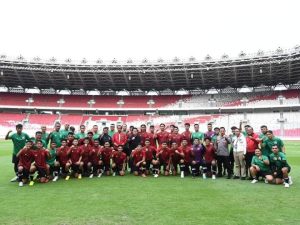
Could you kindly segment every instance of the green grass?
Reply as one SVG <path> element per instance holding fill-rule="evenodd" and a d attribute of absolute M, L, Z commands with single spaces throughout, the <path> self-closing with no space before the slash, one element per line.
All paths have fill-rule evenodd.
<path fill-rule="evenodd" d="M 0 224 L 140 224 L 209 224 L 226 224 L 230 225 L 243 224 L 274 224 L 300 224 L 300 213 L 299 209 L 300 201 L 299 179 L 300 159 L 300 142 L 286 142 L 288 159 L 292 167 L 292 173 L 294 184 L 287 190 L 281 185 L 269 185 L 262 183 L 252 184 L 248 181 L 218 179 L 214 181 L 210 179 L 206 180 L 174 177 L 160 177 L 156 179 L 149 177 L 145 179 L 128 175 L 124 177 L 104 177 L 100 178 L 64 181 L 60 179 L 57 183 L 37 184 L 32 187 L 26 186 L 19 188 L 17 184 L 8 182 L 14 176 L 11 161 L 11 142 L 1 141 L 0 146 Z"/>

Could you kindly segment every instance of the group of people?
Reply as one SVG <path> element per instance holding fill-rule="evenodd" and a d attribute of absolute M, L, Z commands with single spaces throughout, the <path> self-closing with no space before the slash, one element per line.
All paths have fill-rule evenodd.
<path fill-rule="evenodd" d="M 155 130 L 155 126 L 150 126 L 148 131 L 146 125 L 142 124 L 139 129 L 132 126 L 128 129 L 126 124 L 117 126 L 115 131 L 115 125 L 111 124 L 110 128 L 104 127 L 100 134 L 97 124 L 93 126 L 92 130 L 86 132 L 86 127 L 81 124 L 79 132 L 75 133 L 75 129 L 67 124 L 61 130 L 61 123 L 56 123 L 53 131 L 48 134 L 45 126 L 35 133 L 35 137 L 29 137 L 23 130 L 22 124 L 16 125 L 16 132 L 9 131 L 5 139 L 11 139 L 14 146 L 13 150 L 12 161 L 16 175 L 11 181 L 18 181 L 20 187 L 27 183 L 32 186 L 36 180 L 46 184 L 49 180 L 56 181 L 60 178 L 67 180 L 71 178 L 83 179 L 81 177 L 101 177 L 102 175 L 123 176 L 128 172 L 138 176 L 146 177 L 151 174 L 155 177 L 162 175 L 166 176 L 171 175 L 176 176 L 179 172 L 181 179 L 190 174 L 192 178 L 201 177 L 205 179 L 210 178 L 214 179 L 224 176 L 229 179 L 251 180 L 251 183 L 257 183 L 261 177 L 266 183 L 281 184 L 288 188 L 292 183 L 289 173 L 291 169 L 287 161 L 283 141 L 274 135 L 265 125 L 261 126 L 261 135 L 256 134 L 251 126 L 247 125 L 242 129 L 235 126 L 231 127 L 231 134 L 227 135 L 224 127 L 213 127 L 211 123 L 207 124 L 207 131 L 202 133 L 199 129 L 199 124 L 194 124 L 194 130 L 190 132 L 190 124 L 186 123 L 184 132 L 180 133 L 177 126 L 171 124 L 168 132 L 164 123 L 159 125 L 159 130 Z"/>

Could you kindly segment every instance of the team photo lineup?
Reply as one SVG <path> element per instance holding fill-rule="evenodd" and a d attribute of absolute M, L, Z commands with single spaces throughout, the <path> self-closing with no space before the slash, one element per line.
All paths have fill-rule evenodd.
<path fill-rule="evenodd" d="M 265 125 L 261 125 L 261 134 L 254 133 L 253 128 L 247 124 L 242 128 L 240 123 L 239 127 L 233 126 L 229 132 L 223 127 L 213 127 L 212 123 L 207 123 L 207 131 L 199 131 L 199 124 L 194 124 L 192 129 L 189 123 L 184 124 L 185 132 L 179 133 L 179 128 L 174 125 L 167 127 L 162 122 L 157 130 L 153 125 L 147 127 L 144 123 L 138 128 L 132 126 L 128 128 L 126 124 L 116 126 L 112 124 L 108 127 L 104 127 L 102 132 L 98 131 L 98 126 L 94 125 L 91 131 L 86 131 L 85 125 L 81 125 L 79 131 L 67 124 L 62 127 L 60 123 L 56 121 L 54 130 L 47 134 L 47 127 L 42 125 L 41 130 L 35 132 L 35 137 L 30 137 L 24 132 L 22 124 L 16 125 L 16 132 L 9 131 L 4 139 L 11 139 L 13 143 L 12 161 L 16 177 L 10 181 L 18 181 L 20 188 L 25 184 L 32 186 L 35 182 L 46 183 L 50 181 L 77 179 L 107 176 L 121 176 L 130 175 L 146 177 L 151 175 L 155 178 L 162 176 L 171 176 L 183 178 L 188 177 L 205 179 L 210 178 L 214 180 L 224 176 L 229 179 L 251 180 L 252 185 L 261 180 L 268 184 L 283 184 L 287 189 L 293 183 L 289 173 L 291 169 L 288 163 L 284 143 L 280 138 L 274 136 L 273 132 Z"/>

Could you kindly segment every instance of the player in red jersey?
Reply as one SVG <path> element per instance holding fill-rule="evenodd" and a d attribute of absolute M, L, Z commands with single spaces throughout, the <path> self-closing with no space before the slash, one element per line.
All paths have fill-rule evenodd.
<path fill-rule="evenodd" d="M 100 170 L 103 171 L 103 168 L 106 173 L 107 176 L 109 176 L 111 172 L 110 173 L 111 168 L 110 161 L 112 156 L 113 148 L 111 147 L 109 142 L 105 142 L 101 152 L 101 161 Z"/>
<path fill-rule="evenodd" d="M 65 139 L 61 141 L 61 145 L 63 145 L 57 149 L 57 161 L 55 162 L 59 163 L 56 165 L 61 168 L 61 171 L 64 176 L 68 177 L 69 170 L 71 165 L 70 166 L 69 159 L 70 149 L 67 145 L 67 139 L 66 141 Z"/>
<path fill-rule="evenodd" d="M 150 128 L 150 132 L 148 134 L 148 138 L 150 142 L 150 145 L 155 148 L 157 148 L 156 139 L 155 129 L 154 125 L 151 125 Z"/>
<path fill-rule="evenodd" d="M 169 139 L 170 147 L 174 141 L 177 145 L 178 146 L 180 146 L 182 141 L 183 137 L 180 133 L 179 135 L 179 131 L 178 127 L 174 127 L 174 129 L 173 133 L 170 133 L 169 135 Z"/>
<path fill-rule="evenodd" d="M 28 142 L 27 140 L 25 147 L 19 151 L 20 152 L 16 155 L 19 160 L 18 165 L 18 176 L 19 186 L 22 187 L 24 183 L 28 182 L 30 169 L 32 163 L 34 159 L 34 156 L 32 152 L 33 143 L 30 139 Z"/>
<path fill-rule="evenodd" d="M 70 149 L 70 155 L 69 162 L 71 166 L 71 169 L 73 173 L 75 178 L 81 179 L 82 177 L 82 166 L 81 159 L 82 161 L 81 149 L 78 145 L 78 139 L 74 139 L 73 141 L 73 145 Z M 67 181 L 69 178 L 69 176 L 67 176 L 66 179 Z"/>
<path fill-rule="evenodd" d="M 160 150 L 159 148 L 157 155 L 156 153 L 156 157 L 158 158 L 158 172 L 160 171 L 161 166 L 163 166 L 164 175 L 167 176 L 169 175 L 171 157 L 171 152 L 167 145 L 167 142 L 165 141 L 163 142 L 162 143 Z M 153 169 L 156 169 L 157 165 L 155 161 L 153 165 L 156 167 Z M 157 177 L 158 173 L 155 173 L 154 177 Z"/>
<path fill-rule="evenodd" d="M 216 179 L 217 164 L 216 163 L 216 148 L 215 150 L 214 145 L 211 141 L 211 138 L 209 137 L 205 137 L 204 142 L 204 146 L 206 150 L 204 156 L 207 169 L 208 174 L 210 174 L 212 175 L 212 179 Z"/>
<path fill-rule="evenodd" d="M 135 176 L 138 176 L 140 174 L 143 176 L 141 177 L 146 177 L 145 170 L 146 163 L 145 160 L 145 152 L 142 151 L 142 145 L 140 144 L 132 151 L 131 156 L 133 161 L 132 170 Z"/>
<path fill-rule="evenodd" d="M 99 176 L 101 172 L 100 171 L 100 166 L 101 162 L 100 159 L 101 151 L 102 151 L 101 147 L 99 143 L 99 139 L 95 139 L 94 141 L 94 145 L 91 150 L 89 154 L 89 161 L 91 164 L 92 168 L 93 168 L 89 177 L 89 178 L 93 178 L 94 174 L 95 175 Z"/>
<path fill-rule="evenodd" d="M 174 133 L 175 128 L 176 126 L 172 124 L 170 126 L 170 134 Z"/>
<path fill-rule="evenodd" d="M 141 143 L 143 147 L 145 146 L 145 142 L 147 138 L 148 140 L 148 133 L 146 131 L 146 126 L 147 125 L 143 124 L 140 126 L 140 130 L 139 135 L 141 138 Z"/>
<path fill-rule="evenodd" d="M 32 173 L 35 171 L 37 171 L 39 180 L 41 183 L 46 183 L 50 180 L 47 179 L 47 167 L 46 160 L 50 158 L 49 150 L 43 148 L 43 143 L 41 140 L 37 140 L 36 143 L 36 150 L 32 150 L 31 152 L 33 153 L 34 157 L 34 166 L 33 164 L 30 170 L 31 174 Z M 30 187 L 31 186 L 34 184 L 33 179 L 32 179 L 30 183 Z"/>
<path fill-rule="evenodd" d="M 123 152 L 123 145 L 119 145 L 117 148 L 117 151 L 114 151 L 112 154 L 112 164 L 113 176 L 116 176 L 114 175 L 119 174 L 120 176 L 124 176 L 125 174 L 126 165 L 127 161 L 127 157 L 126 153 Z"/>
<path fill-rule="evenodd" d="M 89 176 L 91 174 L 92 170 L 92 164 L 89 160 L 90 153 L 92 149 L 92 146 L 90 144 L 90 140 L 88 137 L 84 138 L 84 144 L 80 146 L 81 158 L 82 156 L 80 166 L 83 170 L 82 169 L 83 176 Z"/>
<path fill-rule="evenodd" d="M 91 147 L 95 146 L 94 145 L 94 141 L 93 136 L 94 136 L 93 132 L 89 131 L 87 134 L 87 137 L 83 138 L 80 139 L 78 144 L 79 146 L 84 145 L 85 139 L 88 138 L 89 140 L 89 144 L 87 144 Z"/>
<path fill-rule="evenodd" d="M 73 141 L 75 137 L 74 138 L 74 133 L 73 132 L 69 132 L 67 138 L 67 146 L 70 147 L 73 145 Z"/>
<path fill-rule="evenodd" d="M 159 146 L 161 146 L 164 142 L 168 143 L 169 139 L 169 131 L 168 133 L 165 129 L 165 124 L 161 123 L 160 126 L 160 132 L 159 130 L 156 134 L 156 138 Z"/>
<path fill-rule="evenodd" d="M 123 133 L 122 131 L 122 127 L 123 126 L 119 125 L 117 127 L 117 132 L 113 134 L 112 139 L 114 149 L 117 150 L 118 146 L 120 145 L 125 146 L 127 142 L 127 134 Z"/>
<path fill-rule="evenodd" d="M 192 145 L 192 134 L 189 129 L 190 129 L 190 125 L 189 123 L 185 123 L 185 130 L 182 134 L 182 138 L 187 140 L 187 145 L 190 146 Z"/>
<path fill-rule="evenodd" d="M 190 171 L 189 166 L 191 165 L 192 153 L 191 148 L 192 147 L 188 146 L 188 141 L 185 139 L 184 138 L 180 147 L 179 147 L 177 152 L 176 153 L 181 157 L 180 162 L 180 163 L 181 178 L 185 178 L 183 177 L 191 172 Z"/>
<path fill-rule="evenodd" d="M 149 175 L 150 171 L 150 165 L 151 165 L 155 155 L 156 155 L 156 148 L 152 146 L 151 147 L 150 140 L 148 139 L 145 140 L 145 145 L 142 149 L 142 150 L 145 154 L 145 160 L 146 164 L 145 167 L 146 171 L 146 175 Z"/>
<path fill-rule="evenodd" d="M 176 141 L 174 141 L 171 143 L 170 154 L 170 159 L 171 157 L 170 166 L 170 170 L 172 173 L 172 175 L 176 176 L 177 174 L 177 170 L 180 160 L 180 156 L 175 152 L 178 151 L 178 146 L 181 146 L 179 145 L 178 145 Z"/>

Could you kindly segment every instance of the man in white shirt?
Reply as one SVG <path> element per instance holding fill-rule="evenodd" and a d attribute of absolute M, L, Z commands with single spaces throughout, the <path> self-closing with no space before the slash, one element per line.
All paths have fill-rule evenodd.
<path fill-rule="evenodd" d="M 245 137 L 240 131 L 240 129 L 235 129 L 235 134 L 236 138 L 232 144 L 233 144 L 233 152 L 235 164 L 235 168 L 234 175 L 233 179 L 238 179 L 240 178 L 245 181 L 246 177 L 245 158 L 247 146 L 246 138 Z"/>

